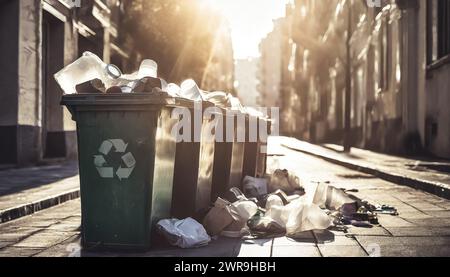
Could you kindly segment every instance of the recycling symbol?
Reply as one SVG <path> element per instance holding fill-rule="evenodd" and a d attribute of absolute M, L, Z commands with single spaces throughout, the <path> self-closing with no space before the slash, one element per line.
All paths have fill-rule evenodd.
<path fill-rule="evenodd" d="M 134 157 L 131 153 L 126 151 L 128 145 L 121 139 L 110 139 L 103 141 L 98 150 L 99 155 L 94 155 L 94 164 L 101 178 L 114 178 L 114 174 L 118 177 L 121 182 L 124 179 L 128 179 L 132 173 L 136 165 L 136 161 Z M 117 169 L 116 169 L 108 164 L 105 158 L 110 155 L 113 148 L 115 152 L 121 154 L 121 163 Z"/>

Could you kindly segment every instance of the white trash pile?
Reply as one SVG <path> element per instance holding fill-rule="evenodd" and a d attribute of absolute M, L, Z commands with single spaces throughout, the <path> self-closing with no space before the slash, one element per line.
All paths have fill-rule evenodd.
<path fill-rule="evenodd" d="M 321 230 L 348 225 L 367 227 L 377 224 L 376 215 L 371 212 L 372 206 L 347 193 L 345 190 L 336 188 L 326 183 L 312 183 L 305 186 L 300 185 L 299 178 L 285 170 L 277 170 L 268 178 L 261 178 L 245 177 L 242 184 L 243 192 L 236 188 L 232 188 L 223 198 L 219 197 L 200 223 L 191 218 L 182 220 L 172 219 L 161 220 L 157 225 L 159 230 L 168 240 L 170 244 L 184 248 L 197 247 L 203 246 L 218 236 L 239 238 L 285 236 L 294 237 L 303 232 L 313 230 Z"/>
<path fill-rule="evenodd" d="M 117 94 L 126 93 L 149 93 L 178 98 L 183 98 L 195 101 L 209 101 L 219 107 L 226 109 L 236 110 L 256 116 L 262 117 L 263 115 L 255 109 L 243 106 L 239 99 L 228 93 L 220 91 L 211 92 L 200 89 L 194 80 L 190 79 L 184 81 L 179 85 L 167 82 L 162 78 L 158 78 L 158 65 L 155 61 L 148 59 L 143 60 L 138 71 L 128 74 L 123 74 L 121 70 L 117 66 L 103 62 L 97 55 L 87 51 L 81 57 L 58 72 L 54 76 L 57 82 L 63 90 L 64 94 L 91 93 Z"/>

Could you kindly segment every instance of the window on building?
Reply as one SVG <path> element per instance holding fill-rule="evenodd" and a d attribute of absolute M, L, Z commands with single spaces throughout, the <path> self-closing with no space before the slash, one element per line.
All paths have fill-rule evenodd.
<path fill-rule="evenodd" d="M 450 55 L 450 1 L 446 0 L 427 0 L 427 59 L 428 65 Z"/>

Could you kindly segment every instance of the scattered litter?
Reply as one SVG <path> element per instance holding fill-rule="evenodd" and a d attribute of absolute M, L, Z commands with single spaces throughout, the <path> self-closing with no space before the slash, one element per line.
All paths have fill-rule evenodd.
<path fill-rule="evenodd" d="M 303 195 L 304 192 L 302 191 L 296 191 L 295 194 L 290 195 L 288 196 L 285 192 L 281 190 L 278 190 L 272 193 L 273 194 L 279 196 L 281 200 L 282 200 L 284 205 L 286 205 L 295 200 L 299 198 L 300 198 L 301 195 Z M 299 193 L 301 194 L 297 194 L 298 193 Z"/>
<path fill-rule="evenodd" d="M 221 108 L 225 109 L 231 107 L 229 102 L 228 99 L 228 94 L 224 92 L 220 91 L 215 91 L 217 92 L 212 92 L 205 94 L 205 101 L 208 101 Z"/>
<path fill-rule="evenodd" d="M 249 176 L 246 176 L 243 181 L 243 190 L 244 194 L 248 197 L 252 197 L 257 198 L 263 196 L 267 194 L 268 180 L 264 178 L 257 178 Z"/>
<path fill-rule="evenodd" d="M 270 237 L 276 234 L 293 237 L 302 232 L 310 230 L 323 230 L 328 229 L 347 233 L 349 225 L 361 228 L 370 228 L 378 224 L 377 213 L 396 214 L 396 208 L 385 205 L 380 205 L 374 206 L 348 193 L 351 192 L 358 192 L 358 189 L 344 189 L 331 186 L 330 182 L 320 183 L 314 183 L 305 187 L 301 187 L 298 178 L 292 176 L 285 170 L 276 170 L 271 178 L 267 195 L 258 197 L 258 206 L 266 209 L 260 208 L 256 215 L 248 221 L 248 226 L 252 234 L 256 237 Z"/>
<path fill-rule="evenodd" d="M 168 84 L 163 88 L 170 96 L 175 97 L 179 97 L 181 89 L 177 84 L 171 83 Z"/>
<path fill-rule="evenodd" d="M 374 212 L 381 214 L 398 215 L 397 209 L 391 206 L 385 205 L 377 205 L 376 204 Z"/>
<path fill-rule="evenodd" d="M 372 228 L 373 226 L 372 224 L 366 221 L 350 220 L 348 224 L 350 224 L 356 227 L 367 228 Z"/>
<path fill-rule="evenodd" d="M 224 228 L 231 224 L 234 220 L 230 208 L 230 202 L 219 197 L 216 201 L 214 205 L 205 217 L 203 221 L 203 225 L 209 235 L 213 236 L 218 235 L 224 230 Z"/>
<path fill-rule="evenodd" d="M 272 174 L 270 181 L 268 189 L 269 192 L 274 192 L 278 190 L 281 190 L 288 194 L 291 194 L 295 192 L 295 191 L 302 190 L 299 179 L 298 177 L 290 174 L 289 173 L 286 169 L 282 170 L 278 169 Z"/>
<path fill-rule="evenodd" d="M 89 81 L 76 85 L 76 92 L 79 93 L 102 93 L 106 90 L 104 85 L 102 81 L 99 79 L 97 78 L 90 81 Z"/>
<path fill-rule="evenodd" d="M 224 196 L 224 198 L 232 203 L 242 200 L 249 200 L 244 194 L 241 190 L 235 187 L 233 187 L 227 191 Z"/>
<path fill-rule="evenodd" d="M 317 187 L 314 195 L 313 202 L 318 205 L 322 208 L 326 208 L 332 210 L 338 210 L 346 204 L 351 204 L 348 206 L 353 207 L 356 201 L 343 191 L 332 186 L 328 184 L 322 183 L 318 183 Z"/>
<path fill-rule="evenodd" d="M 357 193 L 360 191 L 357 189 L 351 189 L 339 188 L 342 190 L 346 193 L 351 193 L 349 192 L 353 193 Z"/>
<path fill-rule="evenodd" d="M 245 113 L 247 112 L 244 107 L 241 103 L 239 99 L 236 97 L 235 97 L 230 94 L 228 94 L 228 97 L 230 105 L 231 110 L 240 111 L 241 113 Z"/>
<path fill-rule="evenodd" d="M 206 232 L 203 226 L 192 218 L 187 218 L 183 220 L 173 219 L 166 219 L 160 220 L 157 224 L 157 228 L 162 235 L 166 238 L 171 245 L 180 247 L 181 248 L 194 248 L 204 246 L 208 244 L 211 240 L 210 236 Z"/>
<path fill-rule="evenodd" d="M 142 61 L 138 71 L 128 74 L 123 74 L 117 66 L 105 63 L 96 55 L 87 50 L 81 57 L 58 72 L 54 76 L 57 82 L 63 90 L 65 94 L 86 93 L 105 93 L 109 94 L 132 93 L 156 93 L 162 95 L 174 97 L 181 97 L 196 101 L 202 101 L 206 92 L 202 91 L 192 79 L 188 79 L 181 84 L 181 87 L 172 83 L 168 84 L 165 80 L 157 77 L 158 65 L 155 61 L 148 59 Z"/>
<path fill-rule="evenodd" d="M 266 204 L 265 206 L 266 210 L 270 210 L 273 206 L 284 206 L 283 200 L 278 195 L 274 194 L 271 194 L 267 199 Z"/>
<path fill-rule="evenodd" d="M 273 206 L 264 214 L 281 226 L 286 228 L 286 235 L 295 235 L 296 233 L 318 229 L 326 229 L 332 225 L 332 219 L 318 206 L 312 203 L 307 203 L 302 199 L 297 199 L 285 206 Z"/>
<path fill-rule="evenodd" d="M 203 221 L 203 224 L 208 233 L 213 236 L 221 234 L 222 235 L 235 237 L 244 235 L 243 229 L 245 229 L 247 221 L 257 213 L 259 207 L 253 202 L 246 199 L 241 199 L 232 203 L 222 198 L 218 198 L 215 203 L 214 207 L 208 212 Z"/>
<path fill-rule="evenodd" d="M 270 218 L 265 216 L 264 217 L 264 212 L 258 210 L 257 214 L 253 217 L 247 222 L 249 229 L 250 229 L 252 234 L 257 237 L 264 237 L 273 235 L 277 236 L 278 235 L 284 235 L 286 231 L 285 228 Z"/>
<path fill-rule="evenodd" d="M 90 52 L 84 52 L 80 58 L 62 69 L 62 70 L 55 74 L 55 78 L 65 93 L 66 94 L 72 94 L 76 93 L 76 86 L 97 79 L 101 80 L 107 88 L 111 87 L 115 81 L 122 75 L 120 69 L 113 65 L 104 63 L 98 56 Z"/>
<path fill-rule="evenodd" d="M 221 233 L 222 236 L 235 237 L 241 237 L 248 234 L 248 230 L 246 229 L 247 221 L 257 213 L 258 209 L 257 205 L 253 202 L 248 200 L 240 200 L 230 205 L 230 211 L 234 221 L 224 229 Z"/>
<path fill-rule="evenodd" d="M 194 101 L 202 101 L 204 92 L 200 89 L 194 80 L 190 79 L 183 81 L 180 87 L 180 96 Z"/>
<path fill-rule="evenodd" d="M 357 213 L 352 214 L 351 218 L 352 217 L 355 220 L 362 221 L 366 221 L 371 223 L 372 224 L 378 224 L 378 221 L 377 214 L 370 211 L 361 211 L 361 208 L 360 208 Z"/>

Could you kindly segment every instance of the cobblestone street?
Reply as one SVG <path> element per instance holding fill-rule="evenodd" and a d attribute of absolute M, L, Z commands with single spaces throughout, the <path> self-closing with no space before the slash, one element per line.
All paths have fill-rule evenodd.
<path fill-rule="evenodd" d="M 284 237 L 272 239 L 244 240 L 221 238 L 202 248 L 185 250 L 169 247 L 159 246 L 149 252 L 141 253 L 100 252 L 80 248 L 80 226 L 81 216 L 79 200 L 72 200 L 60 205 L 40 211 L 28 216 L 0 224 L 0 256 L 184 256 L 255 256 L 266 257 L 293 256 L 297 257 L 346 256 L 450 256 L 450 201 L 425 192 L 387 182 L 378 178 L 342 167 L 312 156 L 282 147 L 278 138 L 272 138 L 269 144 L 269 173 L 277 168 L 285 168 L 299 175 L 303 183 L 314 182 L 329 182 L 336 187 L 356 190 L 355 195 L 374 204 L 387 204 L 397 208 L 400 216 L 378 215 L 380 225 L 369 228 L 350 227 L 347 233 L 335 231 L 316 231 L 303 233 L 295 240 Z"/>

